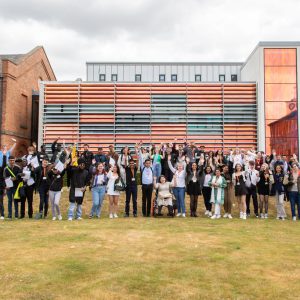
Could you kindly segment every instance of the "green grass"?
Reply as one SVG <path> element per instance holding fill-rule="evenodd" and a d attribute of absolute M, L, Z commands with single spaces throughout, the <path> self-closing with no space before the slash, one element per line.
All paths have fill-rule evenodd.
<path fill-rule="evenodd" d="M 235 216 L 233 220 L 211 220 L 203 216 L 202 198 L 198 211 L 201 217 L 184 219 L 122 218 L 111 220 L 107 218 L 107 198 L 100 221 L 96 219 L 79 221 L 21 220 L 0 222 L 1 249 L 0 264 L 0 283 L 1 299 L 229 299 L 299 299 L 300 266 L 300 222 L 274 220 L 273 198 L 271 202 L 270 220 L 251 219 L 244 221 L 237 218 L 237 207 L 234 208 Z M 89 192 L 84 203 L 84 218 L 88 214 L 91 204 Z M 65 213 L 68 206 L 66 191 L 60 205 Z M 124 210 L 124 201 L 123 196 L 120 202 L 120 212 Z M 289 214 L 289 203 L 285 209 Z M 35 208 L 39 200 L 35 198 Z"/>

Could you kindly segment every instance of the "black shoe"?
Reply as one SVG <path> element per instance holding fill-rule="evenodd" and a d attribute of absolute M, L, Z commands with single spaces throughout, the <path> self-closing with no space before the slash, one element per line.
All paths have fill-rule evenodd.
<path fill-rule="evenodd" d="M 128 218 L 129 216 L 130 215 L 125 213 L 124 216 L 124 218 Z"/>
<path fill-rule="evenodd" d="M 260 216 L 257 214 L 255 214 L 256 218 L 258 218 Z"/>

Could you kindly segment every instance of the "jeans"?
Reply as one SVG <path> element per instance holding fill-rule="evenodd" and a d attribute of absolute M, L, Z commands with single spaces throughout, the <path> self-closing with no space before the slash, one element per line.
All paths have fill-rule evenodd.
<path fill-rule="evenodd" d="M 106 187 L 98 185 L 92 188 L 92 198 L 93 202 L 90 214 L 90 216 L 94 216 L 95 215 L 98 217 L 100 217 L 102 205 L 104 199 Z"/>
<path fill-rule="evenodd" d="M 157 182 L 158 180 L 158 179 L 161 175 L 162 171 L 162 168 L 161 163 L 157 163 L 153 164 L 153 176 L 156 177 L 157 177 Z"/>
<path fill-rule="evenodd" d="M 12 218 L 12 202 L 14 202 L 15 214 L 15 218 L 18 218 L 18 204 L 17 200 L 14 199 L 14 196 L 16 189 L 13 187 L 7 190 L 8 204 L 8 218 Z"/>
<path fill-rule="evenodd" d="M 292 217 L 295 217 L 296 215 L 296 213 L 295 208 L 297 204 L 298 216 L 299 220 L 300 218 L 300 195 L 299 193 L 295 191 L 291 191 L 290 193 L 289 191 L 289 199 L 291 207 Z"/>
<path fill-rule="evenodd" d="M 50 189 L 49 193 L 49 197 L 51 205 L 52 211 L 52 216 L 54 217 L 61 215 L 59 205 L 60 200 L 61 196 L 61 191 L 51 191 Z"/>
<path fill-rule="evenodd" d="M 39 191 L 40 200 L 39 209 L 40 214 L 43 214 L 43 210 L 44 212 L 44 216 L 46 217 L 48 213 L 49 201 L 49 197 L 48 192 L 49 192 L 47 188 L 43 186 L 40 186 Z"/>
<path fill-rule="evenodd" d="M 178 213 L 186 213 L 185 204 L 185 187 L 176 187 L 172 189 L 175 197 L 177 201 L 177 205 Z"/>
<path fill-rule="evenodd" d="M 277 213 L 277 217 L 285 218 L 286 216 L 284 205 L 284 193 L 279 194 L 277 190 L 275 196 L 276 201 Z"/>
<path fill-rule="evenodd" d="M 70 204 L 68 212 L 68 218 L 72 218 L 73 220 L 74 211 L 76 204 L 75 202 L 70 202 Z M 81 217 L 82 213 L 82 209 L 81 206 L 82 206 L 81 204 L 77 204 L 76 211 L 76 217 L 75 217 L 76 219 L 80 217 Z"/>
<path fill-rule="evenodd" d="M 127 215 L 129 215 L 130 207 L 130 198 L 132 197 L 133 210 L 133 214 L 136 215 L 137 215 L 137 186 L 135 185 L 127 185 L 126 190 L 126 196 L 125 213 Z"/>

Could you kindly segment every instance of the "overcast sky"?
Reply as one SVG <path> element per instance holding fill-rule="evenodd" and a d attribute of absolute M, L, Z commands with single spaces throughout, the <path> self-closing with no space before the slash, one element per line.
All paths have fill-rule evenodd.
<path fill-rule="evenodd" d="M 300 40 L 300 0 L 153 0 L 4 0 L 0 0 L 0 54 L 26 53 L 37 45 L 44 46 L 58 80 L 74 80 L 79 77 L 86 80 L 85 61 L 244 61 L 259 41 L 270 41 L 274 40 L 285 41 Z"/>

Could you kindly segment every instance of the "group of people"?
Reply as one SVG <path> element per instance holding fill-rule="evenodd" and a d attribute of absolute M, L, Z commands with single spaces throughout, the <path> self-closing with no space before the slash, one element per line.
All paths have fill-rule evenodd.
<path fill-rule="evenodd" d="M 289 201 L 293 220 L 300 219 L 300 182 L 299 163 L 295 154 L 290 157 L 279 155 L 273 150 L 271 156 L 256 150 L 229 149 L 225 154 L 221 151 L 207 151 L 203 145 L 198 147 L 192 142 L 184 141 L 179 144 L 175 138 L 173 143 L 145 146 L 142 141 L 135 144 L 135 148 L 124 147 L 118 154 L 111 144 L 107 153 L 99 146 L 97 153 L 90 152 L 88 143 L 84 145 L 81 154 L 75 145 L 66 146 L 64 142 L 59 144 L 59 138 L 52 143 L 51 154 L 47 152 L 44 144 L 38 151 L 36 143 L 29 147 L 26 155 L 16 159 L 13 155 L 15 144 L 8 150 L 7 146 L 3 146 L 0 152 L 0 218 L 4 220 L 4 200 L 7 195 L 9 220 L 13 217 L 13 206 L 15 218 L 24 218 L 27 203 L 28 218 L 33 218 L 33 193 L 38 192 L 40 201 L 38 214 L 34 218 L 46 218 L 48 215 L 49 201 L 51 205 L 52 220 L 62 220 L 60 202 L 65 176 L 69 194 L 68 220 L 82 219 L 82 205 L 86 193 L 89 188 L 92 194 L 92 207 L 88 218 L 100 218 L 104 199 L 107 193 L 109 202 L 109 219 L 118 218 L 120 193 L 124 191 L 126 195 L 124 217 L 130 217 L 130 204 L 132 203 L 132 217 L 138 217 L 137 201 L 139 181 L 141 185 L 142 197 L 142 217 L 163 216 L 163 208 L 166 207 L 168 217 L 186 217 L 186 193 L 190 199 L 190 217 L 197 217 L 198 197 L 203 194 L 206 216 L 212 219 L 219 219 L 224 211 L 223 217 L 232 219 L 232 204 L 235 196 L 239 205 L 239 217 L 246 220 L 251 214 L 251 198 L 256 218 L 268 219 L 269 197 L 274 195 L 276 203 L 277 219 L 285 220 L 286 216 L 284 201 Z"/>

